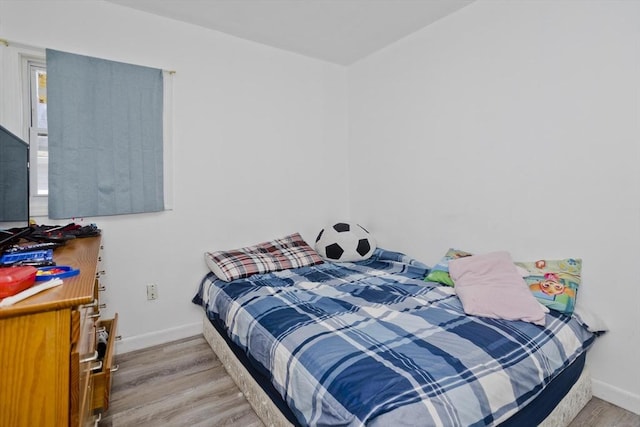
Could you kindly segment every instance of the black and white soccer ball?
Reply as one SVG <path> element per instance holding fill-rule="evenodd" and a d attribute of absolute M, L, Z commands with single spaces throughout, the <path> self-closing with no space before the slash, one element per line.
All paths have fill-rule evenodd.
<path fill-rule="evenodd" d="M 316 251 L 324 258 L 332 261 L 343 262 L 347 262 L 364 260 L 370 257 L 376 248 L 376 242 L 372 235 L 364 228 L 358 224 L 341 222 L 328 227 L 323 228 L 319 233 L 316 239 L 315 246 Z"/>

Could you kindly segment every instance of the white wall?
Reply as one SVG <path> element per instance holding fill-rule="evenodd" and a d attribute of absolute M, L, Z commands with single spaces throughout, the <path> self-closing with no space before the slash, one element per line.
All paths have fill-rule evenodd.
<path fill-rule="evenodd" d="M 351 194 L 351 214 L 374 231 L 382 245 L 404 251 L 434 265 L 450 246 L 477 252 L 507 249 L 517 261 L 564 257 L 583 257 L 583 283 L 577 298 L 605 319 L 612 331 L 597 340 L 587 359 L 593 375 L 595 394 L 640 414 L 640 370 L 637 363 L 640 350 L 640 288 L 636 267 L 640 258 L 640 184 L 638 167 L 640 139 L 640 1 L 485 1 L 481 0 L 350 67 L 349 72 L 349 111 Z"/>
<path fill-rule="evenodd" d="M 206 270 L 202 253 L 207 250 L 228 249 L 280 237 L 298 231 L 310 242 L 323 225 L 347 215 L 346 156 L 334 156 L 346 145 L 346 69 L 340 67 L 101 1 L 0 1 L 0 38 L 21 43 L 177 71 L 174 82 L 174 209 L 164 213 L 83 219 L 85 223 L 96 222 L 103 230 L 104 251 L 106 316 L 119 312 L 119 332 L 123 337 L 116 350 L 122 352 L 201 332 L 201 310 L 190 302 Z M 158 283 L 159 300 L 146 301 L 146 283 Z M 51 223 L 45 218 L 38 218 L 39 223 Z"/>
<path fill-rule="evenodd" d="M 640 371 L 635 363 L 640 347 L 640 293 L 633 267 L 640 256 L 640 184 L 638 169 L 640 62 L 640 3 L 628 1 L 480 1 L 347 69 L 99 1 L 0 1 L 0 39 L 177 71 L 174 84 L 174 211 L 156 214 L 84 219 L 103 228 L 107 314 L 120 314 L 121 352 L 200 332 L 200 310 L 189 302 L 206 270 L 202 257 L 204 250 L 237 247 L 299 231 L 310 241 L 324 223 L 351 216 L 367 226 L 386 247 L 402 250 L 433 265 L 450 245 L 478 252 L 506 248 L 518 260 L 572 256 L 584 259 L 583 282 L 578 298 L 605 318 L 612 331 L 598 340 L 589 357 L 596 395 L 640 413 Z M 159 300 L 146 302 L 145 283 L 158 283 Z M 349 138 L 350 162 L 342 154 Z"/>

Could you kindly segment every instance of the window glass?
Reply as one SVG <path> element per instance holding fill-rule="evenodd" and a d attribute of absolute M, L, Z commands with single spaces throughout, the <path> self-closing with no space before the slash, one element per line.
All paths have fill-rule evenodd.
<path fill-rule="evenodd" d="M 48 196 L 48 165 L 49 161 L 48 150 L 47 97 L 47 75 L 45 63 L 37 61 L 29 61 L 28 65 L 30 84 L 30 110 L 31 114 L 29 132 L 29 140 L 31 156 L 31 191 L 34 196 Z"/>
<path fill-rule="evenodd" d="M 38 147 L 37 154 L 37 195 L 48 195 L 48 166 L 49 162 L 48 151 L 48 136 L 45 134 L 39 134 L 37 137 L 37 143 Z"/>
<path fill-rule="evenodd" d="M 46 71 L 38 67 L 35 69 L 36 89 L 36 100 L 37 128 L 47 129 L 47 95 L 46 88 L 47 76 Z"/>

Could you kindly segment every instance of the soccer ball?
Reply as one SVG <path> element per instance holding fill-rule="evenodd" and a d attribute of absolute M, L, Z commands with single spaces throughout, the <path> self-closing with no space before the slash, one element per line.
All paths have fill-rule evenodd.
<path fill-rule="evenodd" d="M 376 244 L 375 240 L 366 229 L 359 225 L 354 223 L 337 223 L 332 226 L 326 227 L 320 231 L 316 239 L 315 246 L 316 251 L 324 258 L 332 261 L 345 262 L 365 260 L 370 257 L 376 248 Z"/>

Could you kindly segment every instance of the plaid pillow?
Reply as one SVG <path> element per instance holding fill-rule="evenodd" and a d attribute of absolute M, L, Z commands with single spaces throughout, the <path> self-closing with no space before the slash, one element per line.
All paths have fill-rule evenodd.
<path fill-rule="evenodd" d="M 283 238 L 251 246 L 233 250 L 210 252 L 205 252 L 205 260 L 209 268 L 220 279 L 228 282 L 234 280 L 248 277 L 254 274 L 265 273 L 318 264 L 324 262 L 319 256 L 303 239 L 298 232 Z"/>

